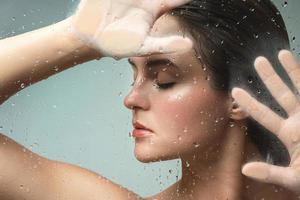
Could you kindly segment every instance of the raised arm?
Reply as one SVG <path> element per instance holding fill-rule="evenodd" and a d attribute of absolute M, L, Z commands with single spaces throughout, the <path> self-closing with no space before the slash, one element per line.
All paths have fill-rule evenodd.
<path fill-rule="evenodd" d="M 181 35 L 175 35 L 162 38 L 148 36 L 150 29 L 157 18 L 165 12 L 175 7 L 188 2 L 190 0 L 155 0 L 151 1 L 135 0 L 81 0 L 77 10 L 71 17 L 59 23 L 34 31 L 0 41 L 0 105 L 11 96 L 17 92 L 30 85 L 77 64 L 105 56 L 113 57 L 119 59 L 130 56 L 145 55 L 153 53 L 169 53 L 180 51 L 188 50 L 192 47 L 192 43 L 190 39 Z"/>
<path fill-rule="evenodd" d="M 68 19 L 53 25 L 37 30 L 13 37 L 1 40 L 0 41 L 0 104 L 13 95 L 24 88 L 43 79 L 45 79 L 52 75 L 62 71 L 77 64 L 101 57 L 99 53 L 86 45 L 78 39 L 70 32 L 71 18 Z"/>
<path fill-rule="evenodd" d="M 192 46 L 192 42 L 189 38 L 182 35 L 175 35 L 162 38 L 148 36 L 150 29 L 157 18 L 170 9 L 188 2 L 188 0 L 82 0 L 77 10 L 73 16 L 57 24 L 35 31 L 0 41 L 0 104 L 17 92 L 27 86 L 77 64 L 90 60 L 108 56 L 118 59 L 125 57 L 158 53 L 170 53 L 178 51 L 188 51 Z M 93 172 L 76 166 L 47 159 L 35 154 L 9 138 L 0 134 L 0 199 L 11 200 L 17 199 L 40 200 L 56 199 L 63 200 L 97 200 L 102 199 L 125 200 L 141 199 L 138 195 L 108 180 Z"/>

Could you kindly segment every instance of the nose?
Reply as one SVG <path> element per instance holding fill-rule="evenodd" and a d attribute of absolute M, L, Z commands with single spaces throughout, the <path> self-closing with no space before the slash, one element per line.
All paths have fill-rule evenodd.
<path fill-rule="evenodd" d="M 145 87 L 145 85 L 136 83 L 133 87 L 129 93 L 125 98 L 123 104 L 124 102 L 125 107 L 126 107 L 129 109 L 138 109 L 148 110 L 150 106 L 149 97 L 149 95 Z"/>

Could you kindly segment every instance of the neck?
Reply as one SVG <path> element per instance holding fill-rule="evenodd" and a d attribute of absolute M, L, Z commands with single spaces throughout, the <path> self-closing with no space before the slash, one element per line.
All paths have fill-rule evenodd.
<path fill-rule="evenodd" d="M 257 148 L 250 142 L 243 129 L 242 126 L 237 124 L 233 127 L 229 127 L 219 142 L 216 142 L 214 146 L 209 147 L 206 151 L 198 152 L 190 156 L 186 156 L 182 157 L 182 179 L 177 183 L 176 189 L 180 199 L 241 199 L 241 195 L 243 184 L 245 178 L 241 173 L 241 166 L 248 160 L 250 160 L 259 155 Z"/>

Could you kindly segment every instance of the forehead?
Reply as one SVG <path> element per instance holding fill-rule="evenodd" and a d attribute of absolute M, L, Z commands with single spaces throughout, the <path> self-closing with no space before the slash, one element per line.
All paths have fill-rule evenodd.
<path fill-rule="evenodd" d="M 156 20 L 151 30 L 150 35 L 153 36 L 165 36 L 169 34 L 182 34 L 182 30 L 181 26 L 177 17 L 169 14 L 165 14 Z"/>
<path fill-rule="evenodd" d="M 157 37 L 165 37 L 171 35 L 182 35 L 183 37 L 183 30 L 181 26 L 177 17 L 173 16 L 169 14 L 165 14 L 156 20 L 150 32 L 150 36 Z M 149 59 L 153 58 L 157 58 L 157 59 L 165 57 L 165 55 L 163 54 L 158 54 L 154 55 L 146 56 L 132 57 L 128 58 L 135 63 L 140 63 L 140 64 L 144 63 Z"/>

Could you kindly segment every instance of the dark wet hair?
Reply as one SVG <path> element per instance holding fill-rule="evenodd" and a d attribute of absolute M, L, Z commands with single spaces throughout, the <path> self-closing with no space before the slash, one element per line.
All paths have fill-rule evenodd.
<path fill-rule="evenodd" d="M 177 16 L 182 25 L 193 37 L 197 43 L 195 49 L 201 62 L 205 64 L 209 70 L 213 71 L 213 87 L 219 90 L 230 91 L 234 87 L 239 87 L 246 90 L 259 101 L 269 106 L 275 112 L 283 117 L 287 117 L 287 114 L 271 95 L 259 77 L 254 68 L 254 61 L 257 56 L 264 56 L 269 59 L 275 69 L 286 83 L 290 86 L 291 82 L 278 61 L 277 55 L 281 49 L 290 49 L 288 34 L 282 17 L 277 9 L 270 0 L 194 0 L 187 4 L 170 11 L 173 16 Z M 280 140 L 250 117 L 247 124 L 249 136 L 267 162 L 277 165 L 288 165 L 290 160 L 287 150 Z"/>

